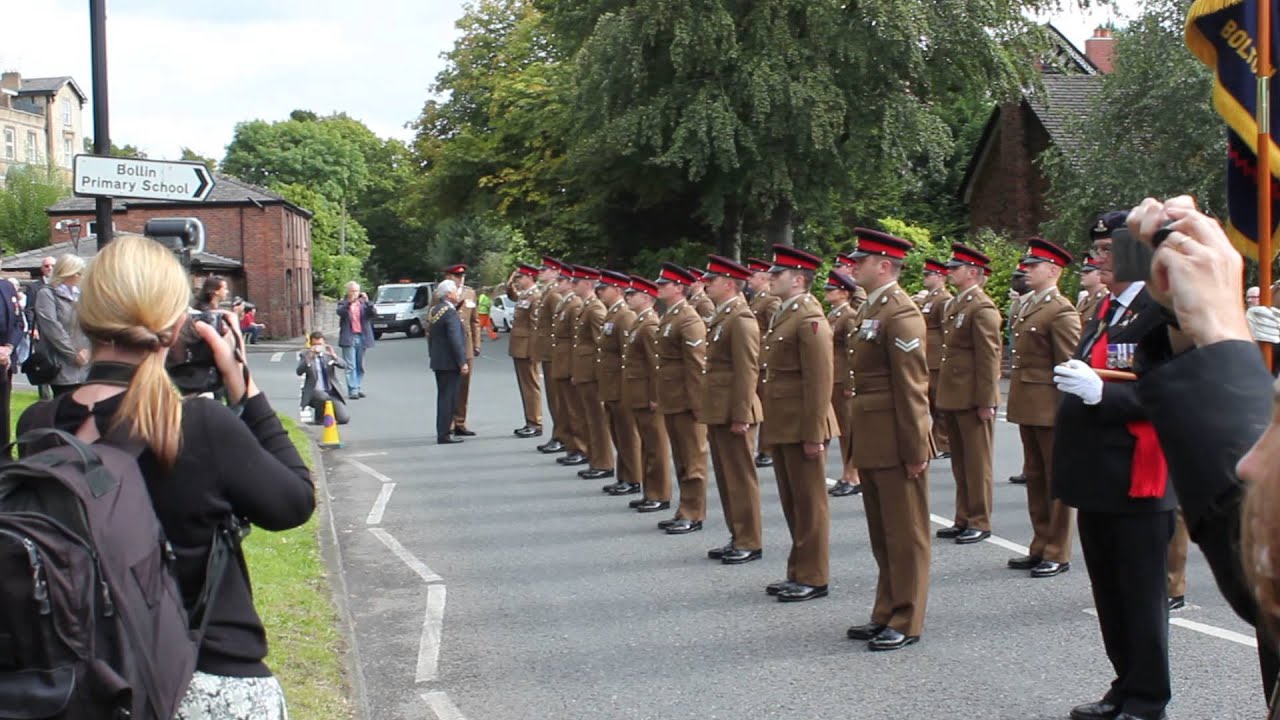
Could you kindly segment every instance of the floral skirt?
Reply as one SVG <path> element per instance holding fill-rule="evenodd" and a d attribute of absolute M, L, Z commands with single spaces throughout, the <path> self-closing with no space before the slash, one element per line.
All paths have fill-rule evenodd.
<path fill-rule="evenodd" d="M 197 671 L 180 706 L 175 720 L 288 720 L 288 714 L 283 690 L 275 677 L 230 677 L 213 675 Z"/>

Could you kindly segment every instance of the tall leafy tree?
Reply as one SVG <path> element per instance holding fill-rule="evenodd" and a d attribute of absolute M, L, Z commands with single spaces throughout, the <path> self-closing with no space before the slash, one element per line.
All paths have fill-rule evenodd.
<path fill-rule="evenodd" d="M 48 245 L 50 237 L 47 208 L 72 193 L 57 169 L 34 166 L 13 167 L 8 171 L 4 185 L 0 192 L 0 250 L 7 252 L 28 250 Z"/>
<path fill-rule="evenodd" d="M 348 128 L 339 127 L 334 123 L 292 119 L 274 123 L 258 120 L 238 124 L 222 164 L 223 171 L 240 178 L 266 187 L 291 184 L 305 185 L 317 191 L 327 199 L 341 205 L 351 205 L 360 197 L 368 181 L 368 169 L 360 146 Z"/>

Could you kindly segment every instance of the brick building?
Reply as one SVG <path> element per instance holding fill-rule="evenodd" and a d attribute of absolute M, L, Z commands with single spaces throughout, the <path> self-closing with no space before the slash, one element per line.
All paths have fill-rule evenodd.
<path fill-rule="evenodd" d="M 961 198 L 969 209 L 969 229 L 974 232 L 985 227 L 1020 239 L 1037 234 L 1041 224 L 1050 219 L 1045 200 L 1048 184 L 1037 163 L 1039 156 L 1052 145 L 1069 154 L 1079 141 L 1070 130 L 1073 121 L 1087 114 L 1091 100 L 1100 90 L 1102 73 L 1111 71 L 1114 39 L 1107 28 L 1098 28 L 1082 53 L 1052 25 L 1046 29 L 1053 43 L 1050 52 L 1039 64 L 1043 91 L 1026 92 L 1018 101 L 1001 105 L 993 110 L 967 168 L 960 191 Z"/>
<path fill-rule="evenodd" d="M 232 292 L 257 305 L 257 320 L 266 324 L 268 337 L 291 338 L 302 336 L 313 327 L 315 310 L 311 262 L 311 213 L 264 189 L 225 175 L 216 175 L 216 185 L 205 202 L 181 202 L 134 199 L 115 199 L 112 220 L 116 231 L 142 232 L 148 219 L 171 217 L 195 217 L 203 223 L 206 233 L 205 253 L 192 259 L 193 282 L 199 284 L 210 272 L 228 277 Z M 50 243 L 69 249 L 67 232 L 57 228 L 60 221 L 79 220 L 87 238 L 80 240 L 80 254 L 91 255 L 97 244 L 92 237 L 96 232 L 93 198 L 71 197 L 58 202 L 47 210 L 50 222 Z M 45 248 L 3 260 L 6 271 L 28 269 L 18 265 L 33 258 L 38 271 L 38 257 L 54 253 L 55 248 Z"/>

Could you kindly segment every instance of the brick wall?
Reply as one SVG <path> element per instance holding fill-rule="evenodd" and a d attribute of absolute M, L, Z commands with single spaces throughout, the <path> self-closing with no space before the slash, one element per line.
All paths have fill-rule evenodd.
<path fill-rule="evenodd" d="M 970 205 L 970 231 L 985 228 L 1008 233 L 1016 240 L 1037 234 L 1040 224 L 1050 218 L 1044 203 L 1047 181 L 1035 163 L 1036 158 L 1051 145 L 1048 134 L 1025 102 L 1001 106 L 996 136 L 984 161 L 973 181 Z"/>

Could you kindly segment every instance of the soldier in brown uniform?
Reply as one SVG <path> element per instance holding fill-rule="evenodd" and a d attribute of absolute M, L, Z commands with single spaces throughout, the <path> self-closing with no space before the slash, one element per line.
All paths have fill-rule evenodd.
<path fill-rule="evenodd" d="M 516 302 L 509 338 L 509 354 L 513 359 L 517 383 L 521 396 L 525 425 L 513 432 L 518 437 L 528 438 L 542 435 L 542 393 L 537 364 L 535 313 L 541 301 L 541 296 L 535 280 L 540 270 L 521 263 L 508 279 L 506 291 L 509 298 Z"/>
<path fill-rule="evenodd" d="M 705 323 L 709 323 L 715 311 L 715 304 L 706 292 L 705 272 L 697 267 L 686 268 L 694 278 L 694 282 L 690 289 L 689 304 L 695 310 Z"/>
<path fill-rule="evenodd" d="M 659 287 L 648 279 L 631 276 L 631 291 L 627 295 L 628 306 L 637 315 L 623 347 L 623 402 L 633 415 L 640 440 L 642 469 L 639 477 L 643 483 L 643 497 L 629 504 L 639 512 L 646 513 L 669 509 L 672 489 L 670 448 L 664 421 L 658 407 L 659 385 L 655 359 L 657 355 L 658 316 L 655 307 Z M 620 490 L 611 494 L 631 494 Z"/>
<path fill-rule="evenodd" d="M 1025 262 L 1020 261 L 1012 275 L 1008 294 L 1009 300 L 1005 327 L 1006 357 L 1011 362 L 1011 353 L 1013 345 L 1013 326 L 1025 297 L 1030 294 L 1026 281 L 1028 267 Z M 1019 474 L 1009 477 L 1008 481 L 1013 484 L 1027 484 L 1025 467 Z"/>
<path fill-rule="evenodd" d="M 854 404 L 854 461 L 860 472 L 870 543 L 880 572 L 870 622 L 849 628 L 849 638 L 868 641 L 871 650 L 895 650 L 917 641 L 922 631 L 928 594 L 930 551 L 927 467 L 933 453 L 928 419 L 928 372 L 925 348 L 925 322 L 919 308 L 896 283 L 911 242 L 875 231 L 859 228 L 854 277 L 869 295 L 857 318 L 858 325 L 850 342 L 850 375 Z"/>
<path fill-rule="evenodd" d="M 764 341 L 761 365 L 764 374 L 764 410 L 768 421 L 763 427 L 761 440 L 775 460 L 773 465 L 783 511 L 793 541 L 784 581 L 769 585 L 765 590 L 783 602 L 805 601 L 827 596 L 829 578 L 829 514 L 825 467 L 827 442 L 838 432 L 831 402 L 834 369 L 831 329 L 820 303 L 809 293 L 820 258 L 790 246 L 774 245 L 771 290 L 781 301 Z"/>
<path fill-rule="evenodd" d="M 480 323 L 477 311 L 477 296 L 475 290 L 465 286 L 465 274 L 468 266 L 462 263 L 446 267 L 443 272 L 444 278 L 455 281 L 460 289 L 457 310 L 462 320 L 467 356 L 467 363 L 474 368 L 474 357 L 480 354 Z M 452 434 L 459 436 L 472 436 L 476 434 L 466 427 L 469 392 L 472 373 L 461 376 L 457 405 L 454 416 Z"/>
<path fill-rule="evenodd" d="M 927 292 L 921 304 L 921 311 L 926 321 L 926 353 L 930 375 L 929 399 L 930 403 L 930 413 L 933 421 L 932 435 L 938 458 L 950 458 L 950 446 L 946 429 L 946 424 L 936 406 L 936 398 L 942 354 L 943 335 L 942 331 L 943 313 L 946 304 L 952 297 L 946 286 L 947 268 L 941 261 L 926 258 L 923 273 L 923 283 Z"/>
<path fill-rule="evenodd" d="M 770 292 L 770 263 L 757 258 L 748 258 L 747 268 L 753 272 L 747 283 L 749 306 L 758 323 L 761 339 L 766 336 L 770 323 L 780 303 L 779 298 Z M 760 443 L 759 437 L 763 423 L 757 429 L 757 438 L 755 463 L 756 467 L 772 467 L 773 460 Z M 763 399 L 762 386 L 757 386 L 757 394 Z M 760 372 L 759 377 L 762 382 L 764 373 Z"/>
<path fill-rule="evenodd" d="M 1091 258 L 1087 258 L 1084 262 L 1080 274 L 1081 289 L 1087 292 L 1086 296 L 1078 302 L 1076 307 L 1083 323 L 1089 322 L 1096 315 L 1103 300 L 1108 294 L 1106 287 L 1102 285 L 1100 277 L 1100 270 Z"/>
<path fill-rule="evenodd" d="M 700 421 L 705 361 L 706 325 L 689 304 L 688 297 L 694 279 L 687 269 L 671 263 L 663 263 L 660 275 L 656 282 L 659 286 L 658 297 L 666 309 L 660 320 L 656 341 L 655 368 L 658 375 L 658 410 L 662 413 L 671 447 L 680 489 L 680 503 L 674 518 L 659 522 L 658 527 L 670 534 L 683 534 L 701 530 L 706 511 L 707 457 L 708 446 L 706 426 Z"/>
<path fill-rule="evenodd" d="M 762 527 L 759 482 L 754 463 L 755 430 L 762 417 L 761 402 L 757 394 L 760 346 L 759 328 L 743 294 L 750 270 L 727 258 L 710 255 L 705 279 L 708 296 L 715 305 L 708 332 L 701 418 L 707 427 L 711 458 L 726 524 L 731 534 L 729 544 L 708 551 L 708 557 L 726 564 L 741 564 L 762 558 Z"/>
<path fill-rule="evenodd" d="M 534 314 L 536 332 L 535 355 L 542 368 L 544 388 L 553 425 L 551 439 L 536 448 L 541 452 L 548 454 L 563 452 L 566 446 L 565 426 L 567 414 L 559 386 L 554 380 L 552 369 L 553 353 L 553 332 L 556 313 L 564 295 L 558 287 L 562 266 L 560 261 L 549 256 L 544 256 L 538 280 L 543 290 Z"/>
<path fill-rule="evenodd" d="M 852 399 L 846 392 L 849 383 L 848 362 L 848 338 L 853 329 L 857 311 L 865 301 L 865 291 L 846 273 L 831 271 L 825 286 L 825 302 L 833 308 L 827 317 L 832 329 L 834 370 L 833 380 L 832 405 L 839 429 L 842 464 L 842 473 L 840 479 L 827 493 L 833 497 L 842 497 L 862 493 L 856 467 L 852 461 L 853 440 Z"/>
<path fill-rule="evenodd" d="M 641 461 L 641 444 L 634 417 L 630 409 L 623 401 L 623 351 L 635 320 L 635 314 L 626 304 L 624 293 L 630 286 L 630 278 L 625 274 L 602 269 L 596 293 L 606 310 L 598 348 L 598 382 L 600 398 L 606 409 L 613 444 L 617 452 L 617 482 L 603 487 L 601 491 L 614 494 L 640 493 Z"/>
<path fill-rule="evenodd" d="M 1072 547 L 1073 510 L 1051 496 L 1054 423 L 1060 395 L 1054 383 L 1054 367 L 1071 359 L 1080 339 L 1081 321 L 1073 305 L 1057 288 L 1061 273 L 1072 261 L 1072 255 L 1054 243 L 1038 238 L 1030 238 L 1028 242 L 1028 294 L 1013 322 L 1012 370 L 1006 419 L 1018 425 L 1023 448 L 1028 508 L 1033 530 L 1029 555 L 1008 560 L 1009 568 L 1030 571 L 1032 577 L 1050 577 L 1069 570 Z"/>
<path fill-rule="evenodd" d="M 583 431 L 587 440 L 587 452 L 590 462 L 589 467 L 578 472 L 579 477 L 592 480 L 614 477 L 615 462 L 613 445 L 609 422 L 600 392 L 598 367 L 600 363 L 599 349 L 604 340 L 604 328 L 607 309 L 595 293 L 601 271 L 585 266 L 574 266 L 573 292 L 583 303 L 575 319 L 571 378 L 578 412 L 583 422 Z"/>
<path fill-rule="evenodd" d="M 946 264 L 957 295 L 945 304 L 943 318 L 943 346 L 936 405 L 946 423 L 952 450 L 951 468 L 956 482 L 956 505 L 954 526 L 937 531 L 936 536 L 963 544 L 976 543 L 990 536 L 992 499 L 994 422 L 1000 401 L 1001 353 L 1001 319 L 999 309 L 982 288 L 990 260 L 985 254 L 957 243 L 953 245 L 953 258 Z"/>
<path fill-rule="evenodd" d="M 553 384 L 560 399 L 562 410 L 563 442 L 567 453 L 556 459 L 556 463 L 569 466 L 588 463 L 585 419 L 581 415 L 572 381 L 574 358 L 574 331 L 583 302 L 573 291 L 574 269 L 570 264 L 562 264 L 558 277 L 557 291 L 562 295 L 553 315 L 552 360 Z"/>

